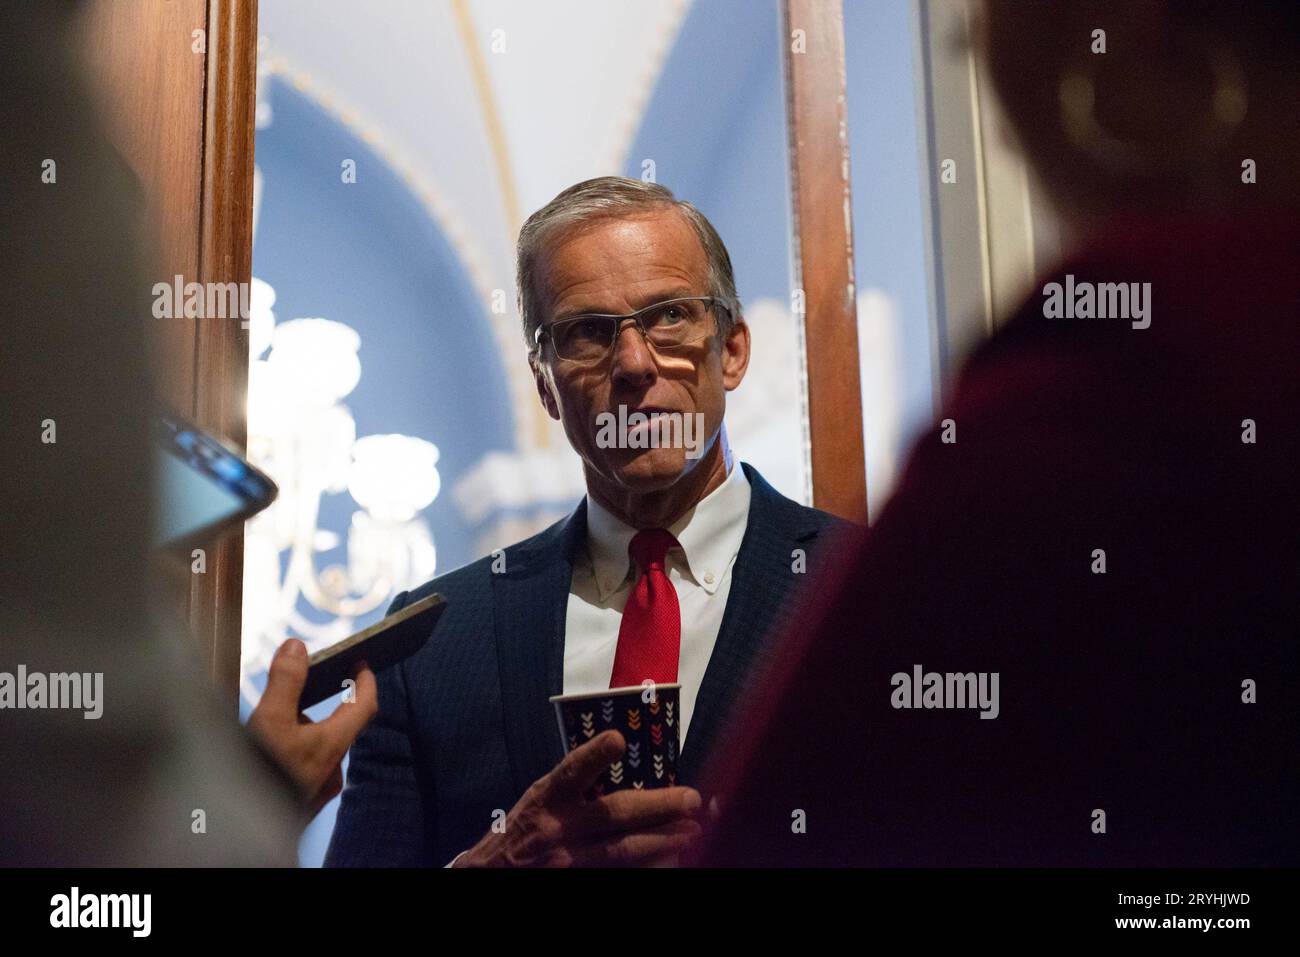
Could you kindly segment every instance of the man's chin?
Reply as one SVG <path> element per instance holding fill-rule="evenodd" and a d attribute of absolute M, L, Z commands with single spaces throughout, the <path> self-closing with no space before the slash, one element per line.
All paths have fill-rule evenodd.
<path fill-rule="evenodd" d="M 678 482 L 688 471 L 689 462 L 681 449 L 653 449 L 629 454 L 624 458 L 608 461 L 606 472 L 621 486 L 631 491 L 646 493 L 667 489 Z"/>

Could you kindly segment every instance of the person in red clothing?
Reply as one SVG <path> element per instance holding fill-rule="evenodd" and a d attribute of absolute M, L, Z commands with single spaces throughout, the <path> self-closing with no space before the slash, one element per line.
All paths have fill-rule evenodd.
<path fill-rule="evenodd" d="M 781 662 L 755 683 L 712 782 L 724 810 L 693 860 L 708 864 L 827 865 L 1248 865 L 1300 863 L 1300 513 L 1296 488 L 1300 457 L 1300 83 L 1300 10 L 1290 4 L 1183 2 L 1029 4 L 990 0 L 982 7 L 981 46 L 1017 137 L 1077 241 L 1077 252 L 1036 286 L 1018 311 L 969 361 L 938 421 L 917 443 L 891 502 L 834 578 L 820 581 L 820 610 L 786 641 Z M 1107 32 L 1107 53 L 1090 52 L 1097 28 Z"/>

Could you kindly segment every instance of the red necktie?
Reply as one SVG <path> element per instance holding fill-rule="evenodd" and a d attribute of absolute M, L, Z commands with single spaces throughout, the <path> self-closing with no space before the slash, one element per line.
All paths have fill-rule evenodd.
<path fill-rule="evenodd" d="M 629 553 L 641 572 L 624 606 L 610 688 L 640 685 L 648 679 L 657 683 L 673 683 L 677 681 L 680 646 L 681 621 L 678 595 L 664 568 L 667 550 L 679 544 L 665 529 L 647 529 L 636 532 L 629 545 Z"/>

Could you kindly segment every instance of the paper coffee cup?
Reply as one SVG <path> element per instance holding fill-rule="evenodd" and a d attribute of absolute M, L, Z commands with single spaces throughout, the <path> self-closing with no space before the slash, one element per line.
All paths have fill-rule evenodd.
<path fill-rule="evenodd" d="M 607 730 L 617 730 L 623 735 L 626 745 L 622 759 L 612 763 L 591 790 L 596 796 L 626 789 L 653 789 L 676 785 L 680 744 L 680 684 L 673 683 L 615 688 L 602 691 L 551 697 L 566 752 L 574 750 Z"/>

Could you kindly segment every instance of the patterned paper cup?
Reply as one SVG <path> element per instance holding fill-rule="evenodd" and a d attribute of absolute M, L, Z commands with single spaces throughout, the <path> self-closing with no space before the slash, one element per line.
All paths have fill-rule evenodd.
<path fill-rule="evenodd" d="M 626 748 L 622 759 L 612 763 L 588 794 L 600 795 L 626 789 L 649 789 L 669 787 L 676 784 L 680 741 L 680 684 L 648 684 L 590 693 L 553 696 L 549 700 L 553 703 L 566 751 L 571 751 L 611 728 L 617 730 L 624 736 Z"/>

